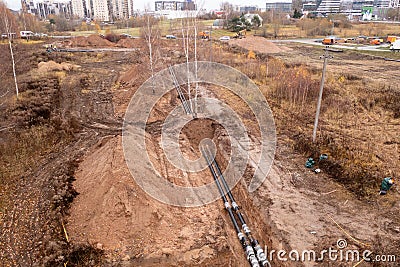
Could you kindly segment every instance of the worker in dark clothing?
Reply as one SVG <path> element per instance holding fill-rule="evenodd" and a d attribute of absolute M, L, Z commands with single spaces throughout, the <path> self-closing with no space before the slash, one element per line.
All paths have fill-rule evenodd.
<path fill-rule="evenodd" d="M 380 195 L 385 195 L 387 192 L 391 187 L 394 183 L 394 180 L 390 177 L 385 177 L 382 182 L 381 185 L 380 191 Z"/>

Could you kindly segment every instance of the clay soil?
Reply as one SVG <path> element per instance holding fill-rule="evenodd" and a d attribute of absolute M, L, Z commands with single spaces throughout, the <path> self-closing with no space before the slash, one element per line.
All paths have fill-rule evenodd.
<path fill-rule="evenodd" d="M 229 41 L 229 45 L 234 46 L 238 46 L 246 49 L 250 51 L 267 54 L 274 54 L 292 50 L 289 47 L 285 46 L 280 46 L 276 44 L 273 43 L 265 38 L 253 36 L 247 36 L 247 37 L 240 39 L 233 39 Z"/>
<path fill-rule="evenodd" d="M 0 246 L 1 266 L 248 266 L 247 262 L 221 201 L 196 208 L 171 207 L 151 198 L 135 182 L 126 166 L 121 141 L 122 120 L 129 101 L 140 85 L 150 76 L 144 43 L 134 40 L 142 50 L 130 53 L 113 52 L 68 54 L 59 53 L 43 54 L 39 46 L 22 46 L 17 49 L 23 67 L 18 72 L 21 80 L 23 97 L 17 100 L 10 94 L 3 99 L 0 141 L 4 149 L 22 132 L 29 140 L 39 129 L 48 131 L 48 135 L 42 134 L 44 141 L 36 146 L 37 151 L 18 153 L 14 149 L 2 154 L 2 164 L 8 168 L 1 168 L 1 225 Z M 268 251 L 281 249 L 298 251 L 314 249 L 318 252 L 330 247 L 337 248 L 337 239 L 346 239 L 349 249 L 370 250 L 376 253 L 400 255 L 400 224 L 398 194 L 396 186 L 387 197 L 362 199 L 326 173 L 315 174 L 303 166 L 307 156 L 294 149 L 291 129 L 298 126 L 283 103 L 268 98 L 275 115 L 278 142 L 274 164 L 264 184 L 255 192 L 247 193 L 247 183 L 254 170 L 248 165 L 244 178 L 233 191 L 255 236 Z M 206 169 L 200 173 L 184 173 L 170 164 L 163 153 L 160 144 L 161 123 L 178 102 L 176 93 L 169 93 L 155 106 L 146 129 L 146 145 L 154 166 L 170 180 L 178 184 L 198 185 L 211 182 L 212 176 Z M 180 137 L 182 153 L 189 158 L 199 158 L 198 143 L 203 138 L 213 138 L 218 148 L 217 158 L 223 167 L 229 159 L 230 144 L 223 127 L 210 120 L 197 120 L 183 130 Z M 218 98 L 227 103 L 243 119 L 254 145 L 249 152 L 256 154 L 259 143 L 259 131 L 246 104 L 226 89 L 203 85 L 200 94 Z M 185 60 L 182 56 L 179 39 L 158 43 L 156 71 Z M 301 55 L 312 70 L 319 67 L 317 59 L 304 47 L 276 47 L 272 53 L 273 43 L 268 51 L 289 64 L 296 64 L 297 55 Z M 219 48 L 214 51 L 213 60 L 251 71 L 247 55 L 230 48 Z M 274 257 L 272 266 L 354 266 L 357 262 L 308 261 L 302 262 L 280 261 Z M 370 60 L 346 54 L 343 59 L 354 65 L 358 76 L 363 77 L 370 67 Z M 56 69 L 42 73 L 37 71 L 38 63 L 51 61 L 76 66 L 70 69 Z M 383 82 L 393 75 L 395 68 L 382 66 L 374 78 Z M 199 58 L 209 59 L 209 44 L 205 42 L 199 44 Z M 245 38 L 236 42 L 246 42 L 258 47 L 265 43 L 264 39 Z M 357 266 L 398 266 L 398 263 L 363 263 Z M 0 56 L 6 61 L 8 48 L 2 45 Z M 268 96 L 268 84 L 261 84 L 260 88 Z M 2 65 L 4 73 L 9 73 L 9 67 Z M 22 158 L 27 165 L 18 167 Z M 339 72 L 347 72 L 343 65 Z M 245 50 L 254 50 L 245 44 Z M 270 59 L 271 54 L 261 58 Z M 12 157 L 13 151 L 19 158 Z M 85 47 L 92 47 L 85 41 Z M 7 80 L 10 87 L 13 80 Z M 323 121 L 328 126 L 326 117 Z M 44 114 L 41 108 L 46 107 Z"/>

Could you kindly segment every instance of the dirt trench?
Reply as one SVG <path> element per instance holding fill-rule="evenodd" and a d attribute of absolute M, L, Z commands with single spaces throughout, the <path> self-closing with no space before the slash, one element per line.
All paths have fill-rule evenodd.
<path fill-rule="evenodd" d="M 222 201 L 218 200 L 204 206 L 194 208 L 174 207 L 160 202 L 145 193 L 135 182 L 126 166 L 123 152 L 121 136 L 107 138 L 99 143 L 92 154 L 88 155 L 79 166 L 76 176 L 75 188 L 79 193 L 72 206 L 67 228 L 73 242 L 90 244 L 105 251 L 104 266 L 186 266 L 248 266 L 247 260 Z M 214 182 L 208 168 L 196 173 L 186 172 L 178 169 L 169 162 L 162 150 L 161 144 L 161 128 L 163 122 L 177 101 L 176 93 L 169 93 L 160 100 L 151 113 L 146 130 L 146 139 L 147 151 L 155 169 L 170 181 L 178 185 L 198 186 Z M 192 160 L 200 157 L 199 145 L 201 140 L 205 138 L 213 139 L 219 149 L 217 153 L 217 159 L 222 162 L 229 153 L 229 137 L 217 122 L 210 119 L 194 119 L 183 127 L 179 139 L 181 152 L 187 158 Z M 262 245 L 271 246 L 272 240 L 282 240 L 274 235 L 272 227 L 265 221 L 266 217 L 260 214 L 259 209 L 253 201 L 253 196 L 248 194 L 243 183 L 239 183 L 234 190 L 237 200 L 243 208 L 250 228 Z M 139 154 L 136 160 L 142 160 Z"/>

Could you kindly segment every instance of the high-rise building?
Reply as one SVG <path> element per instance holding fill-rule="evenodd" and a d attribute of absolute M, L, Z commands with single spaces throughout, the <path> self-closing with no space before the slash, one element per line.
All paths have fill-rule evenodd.
<path fill-rule="evenodd" d="M 96 20 L 105 21 L 110 21 L 110 14 L 111 16 L 109 1 L 107 0 L 90 0 L 91 8 L 93 16 L 92 18 Z"/>
<path fill-rule="evenodd" d="M 36 1 L 36 3 L 32 0 L 22 0 L 22 8 L 23 12 L 29 13 L 35 15 L 41 19 L 47 19 L 49 15 L 62 15 L 67 18 L 71 18 L 72 14 L 71 2 L 67 1 L 51 0 L 42 0 Z"/>
<path fill-rule="evenodd" d="M 113 18 L 116 19 L 127 19 L 134 15 L 133 2 L 133 0 L 111 0 L 110 3 L 110 14 L 111 12 Z"/>
<path fill-rule="evenodd" d="M 373 4 L 375 7 L 382 8 L 389 8 L 390 0 L 375 0 Z"/>
<path fill-rule="evenodd" d="M 196 10 L 196 6 L 194 2 L 190 0 L 186 0 L 188 1 L 155 1 L 155 11 L 163 11 L 168 10 L 172 11 L 191 10 Z"/>
<path fill-rule="evenodd" d="M 101 21 L 109 21 L 121 19 L 128 19 L 135 14 L 134 13 L 133 0 L 72 0 L 72 8 L 74 16 L 81 18 L 89 18 Z"/>
<path fill-rule="evenodd" d="M 36 6 L 33 0 L 22 0 L 22 10 L 23 12 L 32 14 L 36 15 L 37 11 L 36 10 Z"/>
<path fill-rule="evenodd" d="M 91 9 L 89 3 L 89 1 L 92 2 L 92 0 L 73 0 L 71 1 L 72 11 L 74 16 L 80 18 L 90 18 L 92 14 Z"/>
<path fill-rule="evenodd" d="M 292 3 L 290 2 L 274 2 L 270 3 L 266 3 L 266 11 L 275 10 L 273 11 L 284 12 L 291 12 L 292 8 Z"/>
<path fill-rule="evenodd" d="M 341 4 L 341 1 L 339 0 L 322 0 L 321 4 L 318 6 L 317 11 L 318 12 L 323 14 L 332 13 L 339 13 Z"/>
<path fill-rule="evenodd" d="M 247 13 L 254 12 L 259 10 L 258 6 L 254 5 L 235 5 L 234 7 L 234 11 L 243 13 Z"/>
<path fill-rule="evenodd" d="M 400 8 L 400 1 L 398 0 L 389 0 L 389 8 Z"/>

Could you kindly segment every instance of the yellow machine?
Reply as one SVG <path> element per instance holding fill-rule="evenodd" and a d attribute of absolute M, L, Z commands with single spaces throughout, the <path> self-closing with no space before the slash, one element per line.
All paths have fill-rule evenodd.
<path fill-rule="evenodd" d="M 396 36 L 388 36 L 387 39 L 388 44 L 389 43 L 393 43 L 398 39 L 400 38 Z"/>
<path fill-rule="evenodd" d="M 199 35 L 201 38 L 202 39 L 209 39 L 210 37 L 210 32 L 208 31 L 203 31 L 199 33 Z"/>
<path fill-rule="evenodd" d="M 237 34 L 233 37 L 236 38 L 241 39 L 246 37 L 246 29 L 245 29 L 243 30 L 242 30 L 236 33 Z"/>

